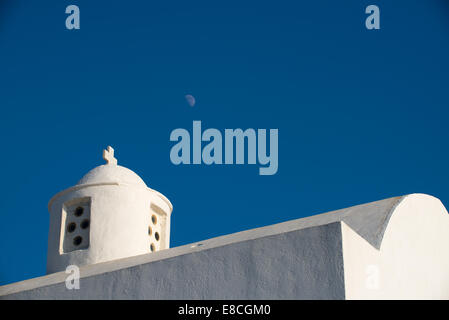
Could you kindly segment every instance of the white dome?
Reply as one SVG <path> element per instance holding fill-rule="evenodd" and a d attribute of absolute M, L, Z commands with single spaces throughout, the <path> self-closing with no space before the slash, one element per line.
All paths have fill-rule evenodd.
<path fill-rule="evenodd" d="M 92 184 L 105 183 L 121 183 L 133 185 L 147 188 L 147 185 L 145 183 L 136 173 L 129 169 L 122 166 L 106 164 L 97 167 L 88 172 L 77 184 L 78 185 Z"/>

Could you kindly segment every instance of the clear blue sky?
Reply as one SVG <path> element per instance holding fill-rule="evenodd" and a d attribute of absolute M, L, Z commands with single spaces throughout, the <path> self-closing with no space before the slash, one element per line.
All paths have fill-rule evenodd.
<path fill-rule="evenodd" d="M 412 1 L 170 1 L 55 1 L 0 0 L 0 124 L 2 176 L 0 210 L 0 285 L 45 274 L 48 221 L 47 202 L 55 193 L 73 185 L 89 170 L 102 163 L 101 150 L 111 144 L 121 164 L 135 171 L 153 188 L 165 194 L 173 203 L 171 245 L 177 246 L 217 236 L 399 195 L 417 192 L 432 194 L 449 206 L 449 126 L 449 4 L 444 0 Z M 193 120 L 201 120 L 204 128 L 279 128 L 279 170 L 275 176 L 260 176 L 256 165 L 232 166 L 175 166 L 170 161 L 170 132 L 176 128 L 191 129 Z M 381 12 L 381 30 L 369 31 L 365 28 L 365 7 L 370 4 L 379 5 Z M 65 7 L 70 4 L 79 5 L 81 12 L 81 30 L 70 31 L 65 28 Z M 198 102 L 192 109 L 183 98 L 185 94 L 193 94 Z"/>

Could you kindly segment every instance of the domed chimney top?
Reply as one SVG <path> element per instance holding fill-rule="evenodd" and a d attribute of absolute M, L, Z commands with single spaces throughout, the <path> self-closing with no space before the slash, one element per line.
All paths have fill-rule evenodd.
<path fill-rule="evenodd" d="M 147 188 L 147 186 L 145 183 L 136 173 L 129 169 L 122 166 L 117 165 L 117 160 L 114 156 L 114 149 L 109 145 L 106 150 L 103 151 L 103 158 L 107 163 L 104 165 L 99 166 L 89 171 L 77 184 L 77 186 L 82 185 L 92 184 L 115 183 L 125 184 Z"/>
<path fill-rule="evenodd" d="M 98 166 L 87 173 L 77 184 L 56 194 L 49 202 L 50 221 L 47 257 L 47 273 L 65 270 L 68 265 L 75 265 L 79 266 L 115 260 L 153 252 L 169 248 L 170 232 L 170 218 L 173 208 L 169 200 L 163 195 L 157 191 L 147 187 L 144 181 L 133 171 L 117 164 L 117 160 L 114 156 L 114 149 L 109 146 L 103 153 L 106 164 Z"/>

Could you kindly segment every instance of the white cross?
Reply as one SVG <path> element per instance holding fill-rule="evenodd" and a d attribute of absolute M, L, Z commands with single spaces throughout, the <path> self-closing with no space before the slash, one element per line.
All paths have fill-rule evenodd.
<path fill-rule="evenodd" d="M 110 145 L 109 147 L 108 145 L 107 150 L 103 150 L 103 159 L 107 162 L 108 166 L 109 164 L 113 165 L 117 165 L 117 160 L 114 156 L 114 150 Z"/>

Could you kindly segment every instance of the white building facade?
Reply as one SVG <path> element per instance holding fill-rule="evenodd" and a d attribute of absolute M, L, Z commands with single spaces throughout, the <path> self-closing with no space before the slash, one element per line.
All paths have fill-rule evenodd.
<path fill-rule="evenodd" d="M 107 163 L 91 170 L 74 186 L 55 195 L 49 202 L 50 222 L 48 242 L 47 265 L 47 274 L 65 270 L 68 265 L 82 266 L 150 253 L 169 248 L 170 230 L 170 217 L 172 210 L 172 206 L 169 200 L 160 193 L 147 187 L 144 181 L 132 171 L 124 167 L 117 165 L 113 148 L 109 147 L 104 152 L 103 156 Z"/>
<path fill-rule="evenodd" d="M 132 171 L 117 165 L 111 147 L 103 153 L 107 163 L 92 170 L 83 177 L 78 184 L 55 195 L 49 203 L 50 223 L 47 272 L 45 276 L 0 287 L 0 299 L 449 299 L 449 214 L 439 199 L 425 194 L 414 194 L 382 200 L 335 211 L 241 232 L 169 249 L 171 203 L 161 194 L 151 189 Z M 79 290 L 66 287 L 66 266 L 75 265 L 80 267 Z"/>

